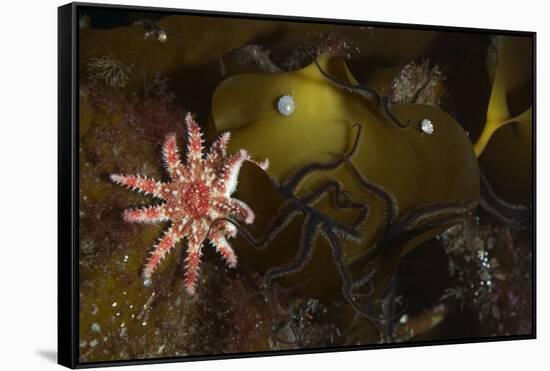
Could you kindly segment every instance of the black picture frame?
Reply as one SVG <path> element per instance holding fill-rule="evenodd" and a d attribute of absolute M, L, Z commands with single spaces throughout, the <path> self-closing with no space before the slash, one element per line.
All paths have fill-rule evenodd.
<path fill-rule="evenodd" d="M 302 17 L 176 9 L 165 8 L 85 3 L 77 2 L 58 7 L 58 320 L 58 363 L 69 368 L 80 368 L 207 360 L 327 352 L 407 347 L 515 340 L 536 339 L 536 224 L 536 36 L 536 32 L 468 28 L 332 19 L 323 19 Z M 198 15 L 242 19 L 249 19 L 279 21 L 291 21 L 372 27 L 380 26 L 401 29 L 463 32 L 461 33 L 494 34 L 529 37 L 532 41 L 533 97 L 533 127 L 532 136 L 533 180 L 532 219 L 533 263 L 532 267 L 533 277 L 532 333 L 528 335 L 514 335 L 503 337 L 489 337 L 454 340 L 422 341 L 390 344 L 335 347 L 232 354 L 214 354 L 210 355 L 83 363 L 79 362 L 79 263 L 79 202 L 78 198 L 79 182 L 79 153 L 78 149 L 79 127 L 79 107 L 78 103 L 79 81 L 78 61 L 79 49 L 79 26 L 78 11 L 83 8 L 92 9 L 110 9 L 190 15 Z"/>

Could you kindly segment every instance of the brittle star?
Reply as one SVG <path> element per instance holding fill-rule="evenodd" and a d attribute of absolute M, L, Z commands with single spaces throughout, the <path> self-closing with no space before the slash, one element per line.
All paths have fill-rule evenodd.
<path fill-rule="evenodd" d="M 391 213 L 384 227 L 381 240 L 363 256 L 350 264 L 349 269 L 352 270 L 359 267 L 367 268 L 365 274 L 354 281 L 351 288 L 352 292 L 366 284 L 372 284 L 372 278 L 376 272 L 376 268 L 384 264 L 386 259 L 413 234 L 418 235 L 432 229 L 440 227 L 451 226 L 463 220 L 468 214 L 472 213 L 479 204 L 479 200 L 475 199 L 468 201 L 453 201 L 419 205 L 404 213 L 397 219 L 392 217 Z M 348 158 L 346 162 L 362 186 L 369 190 L 374 186 L 356 167 Z M 380 194 L 380 198 L 386 202 L 388 210 L 398 210 L 395 196 L 394 196 L 377 186 L 377 190 Z M 369 296 L 374 292 L 372 286 L 369 293 L 364 296 Z"/>
<path fill-rule="evenodd" d="M 290 175 L 282 184 L 271 177 L 271 181 L 275 188 L 285 199 L 277 214 L 269 223 L 262 236 L 257 238 L 233 220 L 228 218 L 221 218 L 213 222 L 212 225 L 220 221 L 228 221 L 235 225 L 244 238 L 252 245 L 261 250 L 266 249 L 282 230 L 299 214 L 304 214 L 304 221 L 297 253 L 293 261 L 288 265 L 269 269 L 264 276 L 264 285 L 269 287 L 275 279 L 301 271 L 308 264 L 312 257 L 316 240 L 320 232 L 329 244 L 337 270 L 342 280 L 343 292 L 346 299 L 353 305 L 352 300 L 349 295 L 353 281 L 351 275 L 344 265 L 341 245 L 338 237 L 357 242 L 361 242 L 361 234 L 357 228 L 368 218 L 369 210 L 365 203 L 359 203 L 349 200 L 347 192 L 342 190 L 341 184 L 335 180 L 331 180 L 321 185 L 314 191 L 302 196 L 297 196 L 297 189 L 303 181 L 315 171 L 333 170 L 343 165 L 356 151 L 361 132 L 361 126 L 356 123 L 357 133 L 351 150 L 343 156 L 331 162 L 325 163 L 316 162 L 303 166 Z M 335 203 L 340 208 L 352 208 L 360 211 L 355 221 L 350 224 L 339 223 L 329 216 L 314 208 L 315 203 L 332 191 L 336 192 Z"/>

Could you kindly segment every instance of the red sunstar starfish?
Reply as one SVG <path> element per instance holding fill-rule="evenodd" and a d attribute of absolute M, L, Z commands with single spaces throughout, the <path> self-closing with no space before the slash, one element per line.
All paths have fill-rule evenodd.
<path fill-rule="evenodd" d="M 265 170 L 268 166 L 267 160 L 263 163 L 256 163 L 243 148 L 238 153 L 226 155 L 226 149 L 230 136 L 229 132 L 224 133 L 214 142 L 205 158 L 203 158 L 203 144 L 202 135 L 199 126 L 188 113 L 185 120 L 187 126 L 188 140 L 186 164 L 181 162 L 177 147 L 175 134 L 167 135 L 163 147 L 164 163 L 172 181 L 165 183 L 139 176 L 111 175 L 112 181 L 164 200 L 163 204 L 140 209 L 124 210 L 123 217 L 126 222 L 155 223 L 170 220 L 172 224 L 155 246 L 146 263 L 142 273 L 146 287 L 151 284 L 151 277 L 160 262 L 181 238 L 185 237 L 188 243 L 186 262 L 185 286 L 190 295 L 194 293 L 200 261 L 202 244 L 206 239 L 210 240 L 225 260 L 229 267 L 236 267 L 237 259 L 226 238 L 235 237 L 237 232 L 234 226 L 227 222 L 219 222 L 210 228 L 214 220 L 221 218 L 234 218 L 249 224 L 254 221 L 254 214 L 250 207 L 240 200 L 230 197 L 235 190 L 240 169 L 244 161 L 254 162 Z"/>

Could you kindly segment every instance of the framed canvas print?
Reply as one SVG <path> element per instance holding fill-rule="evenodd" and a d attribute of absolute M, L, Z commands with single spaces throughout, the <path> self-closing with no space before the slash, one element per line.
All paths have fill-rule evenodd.
<path fill-rule="evenodd" d="M 144 363 L 535 338 L 535 195 L 534 183 L 535 89 L 535 32 L 473 29 L 106 5 L 71 3 L 59 8 L 59 362 L 69 368 Z"/>

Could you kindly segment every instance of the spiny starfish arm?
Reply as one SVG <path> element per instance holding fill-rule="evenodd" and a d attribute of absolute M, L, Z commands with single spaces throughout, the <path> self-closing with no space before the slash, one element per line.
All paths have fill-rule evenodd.
<path fill-rule="evenodd" d="M 193 163 L 198 163 L 202 158 L 203 148 L 203 144 L 202 133 L 199 126 L 190 113 L 188 113 L 185 118 L 187 129 L 187 165 L 191 165 Z"/>
<path fill-rule="evenodd" d="M 136 190 L 140 192 L 160 198 L 162 198 L 161 194 L 161 190 L 163 183 L 145 177 L 129 175 L 113 174 L 110 177 L 112 181 L 116 183 L 127 187 L 133 190 Z"/>
<path fill-rule="evenodd" d="M 231 136 L 230 132 L 225 132 L 218 137 L 218 138 L 211 146 L 207 156 L 207 162 L 211 165 L 216 163 L 226 157 L 226 150 Z"/>
<path fill-rule="evenodd" d="M 189 250 L 185 262 L 186 271 L 185 276 L 185 286 L 186 290 L 190 295 L 194 295 L 196 291 L 195 287 L 198 276 L 198 273 L 200 265 L 201 255 L 200 249 L 196 251 Z"/>
<path fill-rule="evenodd" d="M 239 152 L 229 156 L 226 159 L 220 166 L 218 175 L 218 179 L 215 185 L 218 191 L 228 198 L 236 189 L 238 176 L 243 163 L 249 159 L 249 155 L 247 151 L 242 148 Z"/>
<path fill-rule="evenodd" d="M 234 224 L 230 223 L 231 222 L 224 221 L 221 225 L 220 229 L 223 233 L 223 235 L 227 238 L 235 238 L 237 235 L 238 231 Z"/>
<path fill-rule="evenodd" d="M 123 218 L 126 222 L 143 223 L 155 224 L 164 221 L 169 220 L 169 217 L 166 211 L 166 205 L 158 205 L 145 208 L 137 209 L 128 209 L 123 212 Z"/>
<path fill-rule="evenodd" d="M 215 247 L 217 252 L 221 255 L 226 262 L 229 267 L 232 268 L 236 267 L 237 263 L 237 258 L 233 249 L 229 244 L 225 237 L 220 233 L 213 233 L 211 239 L 210 239 L 212 243 Z"/>
<path fill-rule="evenodd" d="M 163 147 L 163 157 L 166 168 L 171 177 L 173 177 L 176 170 L 181 167 L 181 160 L 177 146 L 176 137 L 175 133 L 170 133 L 172 134 L 167 135 L 164 142 Z"/>
<path fill-rule="evenodd" d="M 269 167 L 269 161 L 267 158 L 263 161 L 259 161 L 249 156 L 246 160 L 254 164 L 259 167 L 263 170 L 266 171 Z"/>
<path fill-rule="evenodd" d="M 163 236 L 159 241 L 154 247 L 149 256 L 142 272 L 142 276 L 146 285 L 150 284 L 151 277 L 153 273 L 156 269 L 161 261 L 165 258 L 166 254 L 170 251 L 181 238 L 179 233 L 176 232 L 176 228 L 173 226 L 167 230 Z"/>
<path fill-rule="evenodd" d="M 207 228 L 202 224 L 200 224 L 189 234 L 187 236 L 188 243 L 187 256 L 185 260 L 185 284 L 186 290 L 190 295 L 195 294 L 195 289 L 202 253 L 201 251 L 202 245 L 207 233 Z"/>
<path fill-rule="evenodd" d="M 247 224 L 252 224 L 254 220 L 255 216 L 253 211 L 247 204 L 240 200 L 235 198 L 230 198 L 216 197 L 212 202 L 212 208 L 220 215 L 227 215 L 238 220 L 244 221 Z"/>
<path fill-rule="evenodd" d="M 245 161 L 251 162 L 265 171 L 269 166 L 269 160 L 260 161 L 253 159 L 247 151 L 242 148 L 239 152 L 227 157 L 224 157 L 225 161 L 219 163 L 217 167 L 218 169 L 218 175 L 217 173 L 218 180 L 215 186 L 218 191 L 228 197 L 236 190 L 239 173 L 242 166 Z"/>

